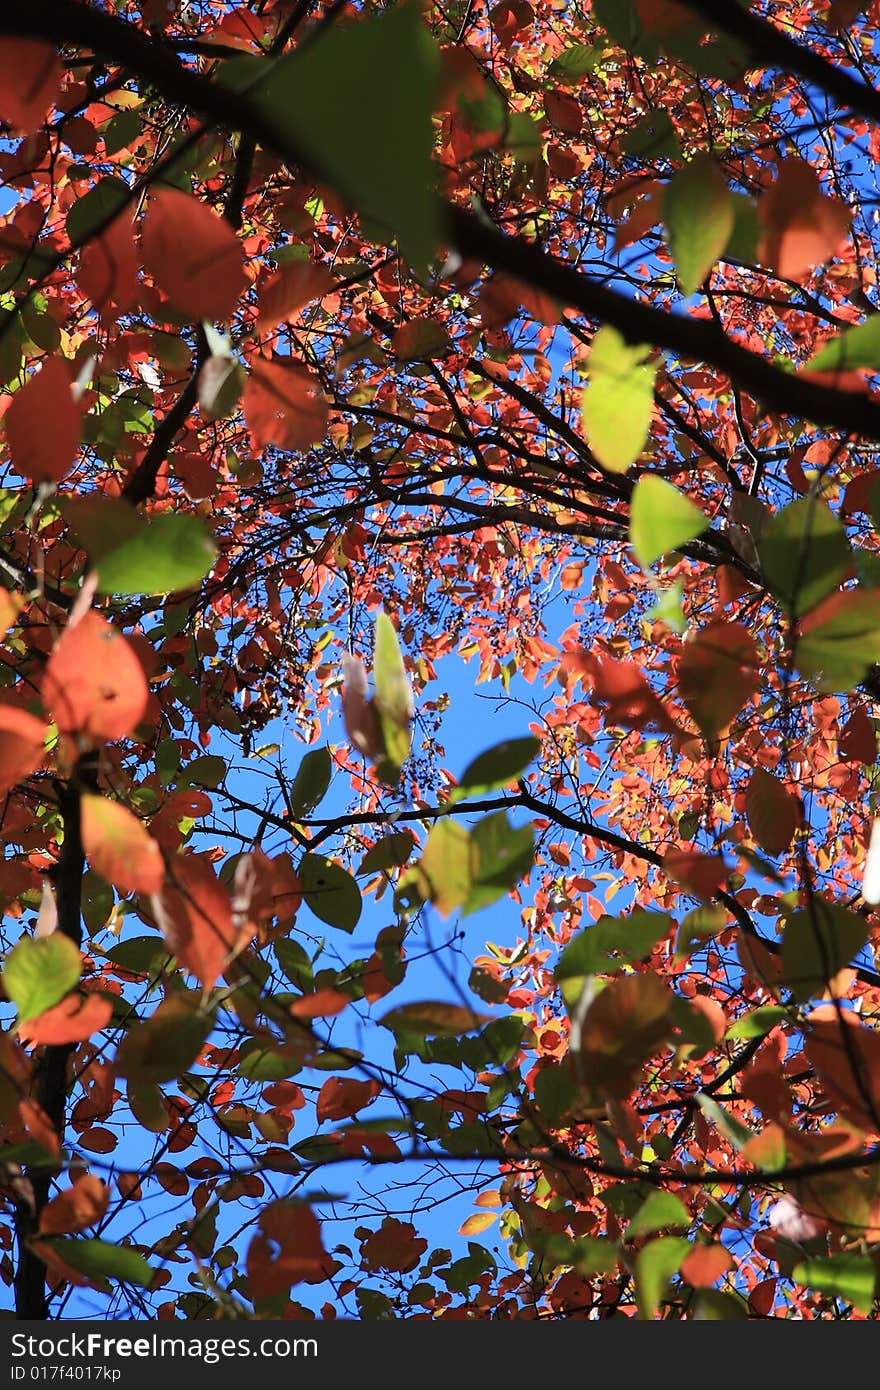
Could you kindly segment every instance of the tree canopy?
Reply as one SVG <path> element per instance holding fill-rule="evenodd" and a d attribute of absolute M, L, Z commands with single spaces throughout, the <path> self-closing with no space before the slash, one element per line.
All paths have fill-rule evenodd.
<path fill-rule="evenodd" d="M 880 831 L 874 828 L 880 691 L 880 184 L 879 5 L 843 0 L 357 0 L 33 0 L 0 9 L 0 946 L 0 1277 L 19 1318 L 873 1319 L 880 1248 Z"/>

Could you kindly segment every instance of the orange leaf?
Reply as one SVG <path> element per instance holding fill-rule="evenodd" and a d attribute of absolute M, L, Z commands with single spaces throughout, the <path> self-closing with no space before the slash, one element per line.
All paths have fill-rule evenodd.
<path fill-rule="evenodd" d="M 88 243 L 82 250 L 76 277 L 78 286 L 99 311 L 111 305 L 116 311 L 123 312 L 133 309 L 138 299 L 138 259 L 135 246 L 133 223 L 129 216 L 122 214 L 104 231 Z"/>
<path fill-rule="evenodd" d="M 78 1234 L 97 1222 L 105 1213 L 109 1204 L 109 1190 L 101 1180 L 93 1175 L 87 1173 L 80 1176 L 73 1185 L 51 1200 L 40 1213 L 39 1230 L 42 1235 Z"/>
<path fill-rule="evenodd" d="M 26 1098 L 19 1101 L 18 1114 L 29 1136 L 50 1154 L 59 1155 L 61 1150 L 59 1137 L 46 1111 L 35 1101 Z"/>
<path fill-rule="evenodd" d="M 261 288 L 256 329 L 260 332 L 286 320 L 301 307 L 327 293 L 333 284 L 333 278 L 325 268 L 310 261 L 300 260 L 281 267 Z"/>
<path fill-rule="evenodd" d="M 73 992 L 51 1008 L 21 1024 L 19 1030 L 22 1040 L 32 1045 L 60 1045 L 84 1041 L 108 1025 L 113 1014 L 113 1006 L 110 1000 L 97 994 L 82 995 L 77 992 Z"/>
<path fill-rule="evenodd" d="M 188 854 L 177 858 L 159 894 L 152 897 L 153 910 L 169 951 L 175 955 L 182 966 L 196 977 L 205 988 L 213 987 L 230 957 L 243 942 L 234 926 L 229 894 L 217 877 L 210 860 L 206 855 Z"/>
<path fill-rule="evenodd" d="M 759 213 L 763 234 L 758 254 L 760 260 L 771 267 L 783 278 L 800 280 L 817 265 L 831 258 L 850 229 L 851 217 L 844 203 L 823 195 L 816 170 L 800 158 L 790 157 L 781 161 L 776 182 L 760 201 Z"/>
<path fill-rule="evenodd" d="M 459 1229 L 459 1235 L 466 1236 L 477 1236 L 487 1229 L 498 1219 L 495 1212 L 481 1212 L 474 1214 L 465 1220 Z"/>
<path fill-rule="evenodd" d="M 317 1017 L 329 1017 L 337 1015 L 352 1001 L 350 996 L 329 988 L 323 988 L 301 998 L 290 1005 L 289 1011 L 293 1017 L 303 1020 L 307 1020 Z"/>
<path fill-rule="evenodd" d="M 696 1288 L 710 1286 L 732 1268 L 735 1262 L 728 1249 L 720 1243 L 696 1245 L 685 1258 L 681 1266 L 681 1274 L 687 1283 Z"/>
<path fill-rule="evenodd" d="M 60 88 L 61 68 L 54 46 L 38 39 L 18 39 L 5 34 L 0 49 L 0 109 L 3 121 L 17 131 L 28 135 L 42 123 L 57 97 Z"/>
<path fill-rule="evenodd" d="M 72 395 L 70 375 L 64 359 L 50 356 L 14 395 L 5 417 L 5 429 L 13 464 L 17 472 L 35 483 L 59 481 L 70 469 L 75 459 L 80 436 L 81 412 Z"/>
<path fill-rule="evenodd" d="M 86 855 L 94 869 L 123 892 L 159 893 L 164 877 L 164 866 L 160 847 L 148 833 L 138 818 L 121 804 L 96 795 L 86 794 L 81 797 L 81 818 L 82 840 Z"/>
<path fill-rule="evenodd" d="M 769 772 L 757 767 L 753 773 L 746 792 L 746 812 L 750 829 L 756 841 L 768 854 L 778 855 L 787 850 L 800 822 L 800 812 L 797 800 Z"/>
<path fill-rule="evenodd" d="M 0 794 L 4 794 L 39 767 L 44 755 L 45 723 L 27 712 L 10 705 L 0 704 Z"/>
<path fill-rule="evenodd" d="M 230 225 L 205 204 L 188 194 L 175 189 L 163 189 L 153 194 L 144 223 L 142 241 L 144 263 L 157 285 L 168 297 L 174 307 L 192 320 L 227 320 L 231 317 L 246 283 L 241 246 Z"/>
<path fill-rule="evenodd" d="M 258 1231 L 251 1240 L 246 1259 L 247 1276 L 251 1296 L 256 1300 L 287 1292 L 292 1284 L 300 1282 L 317 1283 L 330 1276 L 338 1266 L 327 1253 L 323 1245 L 320 1223 L 307 1204 L 276 1200 L 265 1207 L 259 1216 Z"/>
<path fill-rule="evenodd" d="M 283 449 L 305 449 L 322 438 L 327 422 L 327 406 L 317 378 L 302 363 L 286 360 L 282 362 L 259 359 L 253 363 L 243 397 L 244 419 L 257 447 L 273 445 Z"/>
<path fill-rule="evenodd" d="M 634 662 L 602 658 L 596 662 L 593 684 L 597 699 L 607 704 L 607 722 L 634 728 L 652 727 L 667 732 L 680 732 L 663 704 L 651 687 L 640 667 Z"/>
<path fill-rule="evenodd" d="M 144 715 L 148 699 L 148 688 L 143 668 L 127 640 L 102 617 L 90 610 L 73 626 L 66 628 L 49 658 L 42 684 L 42 695 L 62 733 L 81 733 L 98 741 L 115 740 L 129 735 Z"/>
<path fill-rule="evenodd" d="M 349 1078 L 332 1077 L 327 1080 L 321 1088 L 317 1102 L 317 1117 L 320 1124 L 325 1120 L 338 1120 L 351 1117 L 367 1106 L 381 1091 L 381 1084 L 373 1080 L 359 1081 Z"/>

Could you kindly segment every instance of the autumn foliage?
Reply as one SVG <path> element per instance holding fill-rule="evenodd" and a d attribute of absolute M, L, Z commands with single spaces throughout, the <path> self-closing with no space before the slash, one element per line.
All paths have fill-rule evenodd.
<path fill-rule="evenodd" d="M 0 1281 L 19 1318 L 306 1319 L 874 1319 L 880 1303 L 880 785 L 880 327 L 877 164 L 880 153 L 879 5 L 823 0 L 523 0 L 326 4 L 321 0 L 33 0 L 0 7 L 0 948 Z"/>

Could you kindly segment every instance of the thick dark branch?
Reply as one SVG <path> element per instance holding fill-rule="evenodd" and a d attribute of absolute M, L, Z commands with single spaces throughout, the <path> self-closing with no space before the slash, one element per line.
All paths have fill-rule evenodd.
<path fill-rule="evenodd" d="M 484 262 L 542 290 L 596 322 L 611 324 L 632 343 L 646 343 L 672 350 L 684 358 L 707 363 L 726 374 L 767 408 L 873 439 L 880 439 L 880 406 L 866 393 L 842 391 L 780 370 L 763 357 L 737 344 L 712 322 L 680 314 L 672 314 L 626 296 L 597 283 L 543 251 L 539 245 L 506 235 L 484 218 L 462 208 L 447 208 L 451 238 L 461 255 Z"/>
<path fill-rule="evenodd" d="M 54 874 L 58 915 L 57 930 L 80 946 L 82 938 L 81 905 L 81 888 L 85 862 L 80 823 L 80 784 L 95 785 L 94 761 L 85 758 L 80 760 L 73 779 L 59 788 L 59 802 L 63 826 L 63 843 Z M 33 1197 L 33 1204 L 20 1201 L 16 1211 L 16 1229 L 19 1247 L 15 1284 L 16 1319 L 21 1320 L 47 1320 L 48 1312 L 44 1262 L 31 1250 L 30 1239 L 38 1232 L 41 1213 L 47 1202 L 55 1170 L 43 1166 L 30 1169 L 28 1176 Z M 66 1124 L 67 1068 L 73 1044 L 45 1046 L 38 1054 L 33 1072 L 33 1092 L 59 1139 L 63 1140 Z"/>
<path fill-rule="evenodd" d="M 874 121 L 880 121 L 880 92 L 828 61 L 814 50 L 791 39 L 784 32 L 751 11 L 743 9 L 735 0 L 683 0 L 684 4 L 701 16 L 711 30 L 720 31 L 740 41 L 750 49 L 754 65 L 762 67 L 770 66 L 793 73 L 825 92 L 841 105 Z"/>
<path fill-rule="evenodd" d="M 843 391 L 780 370 L 763 357 L 738 345 L 713 324 L 681 314 L 671 314 L 613 291 L 543 252 L 539 246 L 505 234 L 488 222 L 461 207 L 444 207 L 450 240 L 462 254 L 496 267 L 540 289 L 596 321 L 613 324 L 629 341 L 650 343 L 720 369 L 767 408 L 880 441 L 880 407 L 866 394 Z M 0 32 L 39 35 L 70 43 L 86 44 L 130 68 L 155 86 L 165 98 L 229 128 L 243 130 L 288 163 L 300 166 L 316 178 L 333 184 L 310 151 L 303 149 L 280 120 L 250 95 L 232 91 L 186 68 L 168 44 L 152 39 L 128 22 L 73 0 L 29 0 L 28 5 L 5 9 L 0 15 Z M 758 22 L 762 36 L 769 27 Z"/>

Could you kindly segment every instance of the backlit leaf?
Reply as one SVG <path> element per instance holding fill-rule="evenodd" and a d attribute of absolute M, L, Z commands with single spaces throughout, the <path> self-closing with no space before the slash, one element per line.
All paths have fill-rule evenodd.
<path fill-rule="evenodd" d="M 17 1007 L 19 1021 L 32 1019 L 59 1002 L 78 983 L 82 970 L 81 954 L 74 942 L 60 932 L 56 931 L 47 937 L 38 940 L 24 935 L 13 948 L 4 961 L 2 976 L 3 987 Z"/>
<path fill-rule="evenodd" d="M 629 345 L 612 325 L 603 325 L 595 335 L 588 359 L 589 383 L 582 396 L 582 418 L 584 430 L 592 451 L 604 468 L 616 473 L 625 472 L 641 453 L 646 443 L 653 415 L 655 367 L 647 362 L 651 348 Z"/>
<path fill-rule="evenodd" d="M 647 569 L 659 558 L 701 535 L 708 528 L 709 520 L 700 509 L 671 484 L 653 474 L 640 477 L 634 489 L 630 506 L 630 540 L 639 563 Z"/>

